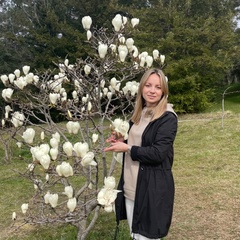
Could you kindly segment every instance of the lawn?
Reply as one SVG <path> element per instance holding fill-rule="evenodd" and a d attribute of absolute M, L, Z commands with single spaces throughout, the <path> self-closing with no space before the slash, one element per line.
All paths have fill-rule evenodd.
<path fill-rule="evenodd" d="M 201 114 L 195 114 L 179 116 L 179 125 L 178 132 L 175 143 L 175 159 L 173 169 L 176 191 L 174 212 L 172 224 L 169 234 L 165 239 L 168 240 L 180 240 L 189 239 L 196 240 L 215 239 L 220 240 L 231 239 L 239 239 L 240 233 L 240 227 L 239 223 L 240 215 L 240 170 L 239 166 L 240 160 L 240 108 L 239 101 L 233 104 L 231 98 L 226 99 L 226 103 L 224 119 L 224 125 L 222 125 L 222 120 L 221 103 L 215 105 L 210 112 Z M 37 226 L 25 225 L 20 230 L 13 232 L 14 226 L 16 226 L 11 219 L 12 212 L 15 211 L 19 212 L 21 204 L 28 200 L 30 184 L 21 178 L 13 170 L 19 169 L 23 170 L 25 165 L 20 161 L 15 158 L 11 163 L 7 165 L 1 160 L 0 179 L 1 190 L 0 203 L 0 209 L 1 213 L 0 222 L 0 239 L 14 239 L 18 240 L 36 239 L 40 240 L 51 239 L 74 239 L 76 235 L 76 231 L 73 227 L 67 226 Z M 94 229 L 88 238 L 90 240 L 104 239 L 105 240 L 111 240 L 113 236 L 115 228 L 115 222 L 113 213 L 108 214 L 102 213 Z M 119 231 L 118 239 L 124 240 L 128 239 L 128 230 L 126 222 L 122 222 Z"/>

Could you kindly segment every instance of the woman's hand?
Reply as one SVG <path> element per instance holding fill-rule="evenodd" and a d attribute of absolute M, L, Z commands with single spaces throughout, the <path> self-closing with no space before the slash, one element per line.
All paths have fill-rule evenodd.
<path fill-rule="evenodd" d="M 110 143 L 123 142 L 124 140 L 123 136 L 120 134 L 116 132 L 112 132 L 111 136 L 108 138 L 107 138 L 106 142 Z"/>
<path fill-rule="evenodd" d="M 115 152 L 127 152 L 128 150 L 128 145 L 126 143 L 117 141 L 118 142 L 112 142 L 110 146 L 104 149 L 104 152 L 112 151 Z"/>

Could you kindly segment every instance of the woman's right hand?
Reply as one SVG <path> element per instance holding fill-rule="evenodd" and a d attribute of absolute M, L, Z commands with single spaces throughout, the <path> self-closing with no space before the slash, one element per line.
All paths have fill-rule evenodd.
<path fill-rule="evenodd" d="M 110 146 L 105 148 L 103 151 L 106 152 L 112 151 L 113 152 L 127 152 L 128 150 L 128 145 L 125 143 L 120 141 L 116 141 L 118 142 L 113 143 L 112 142 Z"/>
<path fill-rule="evenodd" d="M 112 132 L 111 136 L 108 138 L 106 140 L 107 143 L 111 143 L 122 142 L 124 141 L 124 139 L 122 135 L 116 132 Z"/>

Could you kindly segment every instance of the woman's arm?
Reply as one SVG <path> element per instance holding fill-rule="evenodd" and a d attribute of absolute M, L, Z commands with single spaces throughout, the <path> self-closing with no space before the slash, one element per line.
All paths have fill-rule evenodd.
<path fill-rule="evenodd" d="M 173 113 L 168 113 L 163 119 L 159 120 L 162 121 L 158 128 L 156 130 L 154 124 L 150 127 L 143 137 L 143 146 L 140 147 L 136 146 L 132 146 L 131 151 L 131 157 L 133 161 L 138 161 L 146 164 L 150 164 L 157 165 L 161 163 L 173 155 L 173 144 L 177 131 L 177 118 Z M 149 146 L 146 145 L 149 144 Z"/>

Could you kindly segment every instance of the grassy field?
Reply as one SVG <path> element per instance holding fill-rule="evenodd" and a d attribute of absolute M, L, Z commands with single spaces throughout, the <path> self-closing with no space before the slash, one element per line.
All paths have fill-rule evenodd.
<path fill-rule="evenodd" d="M 235 94 L 226 98 L 225 105 L 224 123 L 222 120 L 221 103 L 213 105 L 208 113 L 179 116 L 179 128 L 175 143 L 175 158 L 173 170 L 174 174 L 176 191 L 173 221 L 169 234 L 165 239 L 168 240 L 210 240 L 214 239 L 221 240 L 235 240 L 240 239 L 240 226 L 239 222 L 240 216 L 240 170 L 239 166 L 240 160 L 240 94 Z M 14 159 L 11 164 L 6 165 L 1 160 L 0 177 L 1 194 L 0 197 L 0 239 L 39 240 L 62 239 L 68 240 L 76 238 L 76 230 L 70 226 L 36 226 L 26 225 L 16 232 L 13 232 L 13 224 L 11 217 L 13 211 L 19 212 L 20 205 L 28 199 L 30 186 L 27 182 L 20 178 L 13 170 L 18 169 L 23 169 L 23 163 Z M 88 239 L 91 240 L 111 240 L 115 229 L 115 225 L 114 214 L 110 214 L 102 213 L 94 229 Z M 128 239 L 128 229 L 125 221 L 120 224 L 118 239 L 124 240 Z"/>

